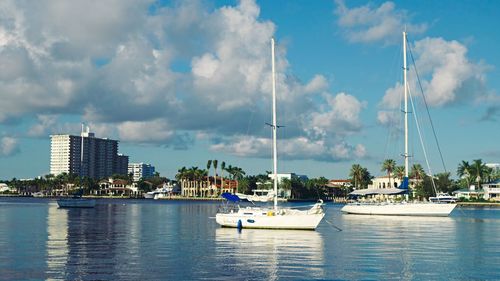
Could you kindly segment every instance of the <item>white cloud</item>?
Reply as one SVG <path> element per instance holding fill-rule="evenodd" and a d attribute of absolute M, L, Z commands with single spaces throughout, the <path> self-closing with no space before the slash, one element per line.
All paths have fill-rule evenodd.
<path fill-rule="evenodd" d="M 356 158 L 362 158 L 366 156 L 366 148 L 360 144 L 353 146 L 343 141 L 334 142 L 330 144 L 325 140 L 312 140 L 306 137 L 297 137 L 292 139 L 278 140 L 278 157 L 281 159 L 309 159 L 323 161 L 343 161 Z M 272 155 L 272 146 L 271 139 L 241 136 L 237 136 L 211 146 L 212 151 L 229 153 L 235 155 L 243 157 L 261 157 L 270 158 Z"/>
<path fill-rule="evenodd" d="M 398 124 L 400 117 L 400 113 L 398 112 L 392 111 L 388 111 L 382 110 L 377 113 L 377 120 L 380 124 L 388 126 L 393 126 Z"/>
<path fill-rule="evenodd" d="M 194 88 L 199 97 L 206 100 L 213 105 L 215 110 L 222 111 L 248 106 L 256 97 L 264 92 L 268 92 L 269 78 L 268 72 L 270 64 L 270 40 L 274 32 L 274 25 L 270 22 L 263 22 L 258 20 L 260 10 L 254 1 L 245 0 L 235 7 L 223 7 L 201 22 L 209 34 L 215 34 L 215 40 L 212 44 L 211 49 L 199 56 L 195 56 L 191 62 Z"/>
<path fill-rule="evenodd" d="M 462 101 L 471 100 L 486 95 L 485 78 L 485 72 L 489 68 L 482 63 L 475 63 L 470 61 L 467 57 L 467 47 L 456 41 L 447 41 L 441 38 L 426 38 L 415 43 L 415 52 L 418 57 L 416 63 L 419 69 L 421 75 L 431 75 L 430 80 L 424 80 L 424 88 L 429 105 L 440 106 L 451 104 Z"/>
<path fill-rule="evenodd" d="M 378 7 L 372 7 L 370 4 L 354 8 L 348 8 L 343 0 L 335 0 L 337 7 L 334 13 L 339 17 L 338 21 L 338 25 L 344 29 L 345 34 L 349 41 L 362 43 L 383 42 L 387 44 L 401 41 L 402 32 L 405 27 L 408 32 L 412 34 L 419 34 L 424 32 L 427 28 L 427 24 L 413 24 L 409 23 L 409 15 L 407 11 L 396 9 L 395 4 L 389 1 L 383 3 Z"/>
<path fill-rule="evenodd" d="M 178 148 L 186 148 L 198 135 L 213 142 L 213 149 L 229 151 L 237 155 L 256 155 L 267 158 L 268 131 L 259 125 L 269 121 L 271 89 L 270 40 L 276 29 L 274 22 L 260 19 L 260 8 L 254 0 L 242 0 L 237 5 L 218 8 L 208 7 L 204 1 L 175 1 L 164 6 L 156 6 L 156 1 L 81 1 L 41 1 L 34 2 L 6 1 L 0 2 L 0 59 L 7 67 L 0 69 L 0 123 L 7 123 L 31 118 L 32 125 L 27 134 L 33 137 L 54 133 L 78 132 L 79 126 L 66 122 L 67 116 L 81 116 L 98 136 L 119 139 L 126 142 L 157 145 L 172 145 Z M 278 106 L 294 113 L 280 116 L 280 122 L 289 126 L 284 153 L 292 157 L 306 156 L 310 152 L 312 158 L 342 159 L 362 154 L 355 145 L 336 144 L 362 128 L 359 116 L 363 103 L 348 94 L 340 94 L 335 97 L 320 96 L 328 91 L 329 82 L 323 75 L 317 74 L 304 83 L 288 74 L 290 69 L 286 54 L 286 45 L 278 43 L 276 53 Z M 255 137 L 240 139 L 236 137 L 250 131 L 255 132 Z M 319 105 L 320 98 L 327 100 L 326 106 Z M 309 121 L 317 131 L 312 135 Z M 238 140 L 234 144 L 227 146 L 234 137 Z M 249 113 L 255 122 L 249 124 Z"/>
<path fill-rule="evenodd" d="M 486 72 L 490 68 L 481 62 L 476 63 L 469 60 L 467 56 L 467 47 L 456 41 L 447 41 L 441 38 L 426 38 L 415 42 L 413 52 L 424 92 L 428 105 L 436 107 L 453 105 L 459 103 L 473 104 L 491 94 L 487 93 L 486 84 Z M 403 95 L 403 85 L 398 81 L 393 87 L 387 90 L 380 104 L 383 109 L 395 109 L 400 107 Z M 420 98 L 420 88 L 418 88 L 417 78 L 415 74 L 414 67 L 410 65 L 408 75 L 408 85 L 414 99 Z"/>
<path fill-rule="evenodd" d="M 0 157 L 10 156 L 20 152 L 17 139 L 12 137 L 3 137 L 1 138 L 0 139 Z"/>
<path fill-rule="evenodd" d="M 38 115 L 37 118 L 38 119 L 38 123 L 32 126 L 28 131 L 28 136 L 37 137 L 46 137 L 51 133 L 54 128 L 55 123 L 56 124 L 58 117 L 57 115 Z"/>
<path fill-rule="evenodd" d="M 321 92 L 327 89 L 328 83 L 325 77 L 321 75 L 315 75 L 311 80 L 310 82 L 306 84 L 304 88 L 304 92 L 309 93 L 314 93 Z"/>
<path fill-rule="evenodd" d="M 340 93 L 335 96 L 327 95 L 326 96 L 327 105 L 322 112 L 313 112 L 311 115 L 311 120 L 310 122 L 311 130 L 309 131 L 317 135 L 325 137 L 330 134 L 347 135 L 357 132 L 361 129 L 361 122 L 359 118 L 360 111 L 366 106 L 363 102 L 358 101 L 354 96 L 344 93 Z"/>
<path fill-rule="evenodd" d="M 120 140 L 126 141 L 137 142 L 141 143 L 142 142 L 148 143 L 149 142 L 154 142 L 154 143 L 167 141 L 174 136 L 174 131 L 170 127 L 168 123 L 165 120 L 157 119 L 156 120 L 140 122 L 126 121 L 117 126 L 118 131 Z"/>
<path fill-rule="evenodd" d="M 211 150 L 219 152 L 224 152 L 243 157 L 249 156 L 258 157 L 265 157 L 270 155 L 271 149 L 271 139 L 243 136 L 236 136 L 227 141 L 218 143 L 211 146 Z"/>

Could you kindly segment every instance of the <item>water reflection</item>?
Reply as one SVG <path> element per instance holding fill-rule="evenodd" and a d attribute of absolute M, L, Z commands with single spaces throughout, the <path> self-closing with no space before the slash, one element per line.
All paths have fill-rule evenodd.
<path fill-rule="evenodd" d="M 239 233 L 236 229 L 226 228 L 218 228 L 215 235 L 217 264 L 222 264 L 221 279 L 235 279 L 272 280 L 292 278 L 297 279 L 312 279 L 325 278 L 323 269 L 324 259 L 324 250 L 323 239 L 320 233 L 312 231 L 270 230 L 244 229 Z"/>
<path fill-rule="evenodd" d="M 66 211 L 61 211 L 58 207 L 56 202 L 48 203 L 47 224 L 47 229 L 48 237 L 46 244 L 47 275 L 50 276 L 60 275 L 64 276 L 68 255 L 67 239 L 68 237 L 68 215 Z"/>
<path fill-rule="evenodd" d="M 284 231 L 243 229 L 240 234 L 236 229 L 220 228 L 210 217 L 216 213 L 217 204 L 198 202 L 168 202 L 121 200 L 100 200 L 95 209 L 58 209 L 55 202 L 45 199 L 0 199 L 0 280 L 300 280 L 386 280 L 390 279 L 423 280 L 500 280 L 498 269 L 500 262 L 500 209 L 468 208 L 443 218 L 342 215 L 339 206 L 330 206 L 325 218 L 344 231 L 339 231 L 323 222 L 316 231 Z"/>
<path fill-rule="evenodd" d="M 342 257 L 346 268 L 337 274 L 342 278 L 355 279 L 375 278 L 390 279 L 397 279 L 401 278 L 406 280 L 444 278 L 449 275 L 449 269 L 459 270 L 456 266 L 458 257 L 457 250 L 457 223 L 455 219 L 448 217 L 421 217 L 346 215 L 342 215 L 340 222 L 343 224 L 344 231 L 350 234 L 341 236 L 340 248 L 335 258 Z M 369 272 L 356 270 L 358 267 L 370 268 Z M 424 272 L 428 273 L 425 277 L 421 275 Z"/>

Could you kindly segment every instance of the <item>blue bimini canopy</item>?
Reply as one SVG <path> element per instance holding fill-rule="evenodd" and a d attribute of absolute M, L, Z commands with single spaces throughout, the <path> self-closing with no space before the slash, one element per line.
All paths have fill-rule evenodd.
<path fill-rule="evenodd" d="M 227 193 L 223 193 L 221 196 L 227 200 L 233 202 L 238 202 L 242 200 L 236 195 L 226 192 Z"/>
<path fill-rule="evenodd" d="M 401 189 L 408 189 L 409 185 L 409 181 L 408 177 L 404 177 L 402 182 L 398 188 Z"/>

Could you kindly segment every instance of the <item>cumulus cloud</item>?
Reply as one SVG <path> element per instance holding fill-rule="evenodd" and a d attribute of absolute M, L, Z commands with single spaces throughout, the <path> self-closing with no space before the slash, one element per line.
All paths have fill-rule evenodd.
<path fill-rule="evenodd" d="M 377 120 L 379 124 L 386 125 L 388 126 L 398 124 L 399 118 L 400 120 L 400 116 L 399 112 L 392 111 L 388 111 L 382 110 L 377 113 Z"/>
<path fill-rule="evenodd" d="M 20 150 L 17 139 L 12 137 L 4 137 L 0 138 L 0 157 L 4 157 L 13 155 L 19 152 L 20 152 Z"/>
<path fill-rule="evenodd" d="M 386 44 L 392 44 L 401 41 L 401 34 L 404 27 L 410 34 L 419 34 L 427 31 L 427 24 L 413 24 L 409 22 L 410 16 L 406 10 L 398 10 L 393 2 L 388 1 L 383 3 L 378 7 L 374 7 L 370 4 L 354 8 L 349 8 L 343 0 L 336 0 L 336 8 L 335 13 L 338 17 L 338 24 L 343 30 L 345 35 L 350 42 L 361 43 L 365 43 L 382 42 Z"/>
<path fill-rule="evenodd" d="M 425 38 L 414 43 L 414 47 L 412 48 L 423 89 L 428 105 L 438 107 L 453 105 L 461 103 L 473 104 L 492 95 L 487 93 L 486 80 L 486 73 L 490 67 L 481 62 L 474 62 L 468 59 L 466 46 L 456 41 L 447 41 L 441 38 Z M 380 104 L 381 107 L 387 109 L 394 109 L 399 107 L 402 99 L 403 89 L 401 82 L 397 82 L 395 85 L 387 90 Z M 413 66 L 411 66 L 408 75 L 408 86 L 414 97 L 418 99 L 420 90 L 418 87 L 417 80 Z"/>
<path fill-rule="evenodd" d="M 160 142 L 165 141 L 172 137 L 174 133 L 171 129 L 168 124 L 165 120 L 153 120 L 151 121 L 140 122 L 128 121 L 122 123 L 117 127 L 120 139 L 125 141 L 142 142 Z"/>
<path fill-rule="evenodd" d="M 340 135 L 348 135 L 352 133 L 357 132 L 361 129 L 361 122 L 359 118 L 360 111 L 365 107 L 365 104 L 357 100 L 354 96 L 343 93 L 339 93 L 337 96 L 326 95 L 327 107 L 321 112 L 315 112 L 311 114 L 311 128 L 310 132 L 316 135 L 325 136 L 330 135 L 334 133 Z"/>
<path fill-rule="evenodd" d="M 329 142 L 323 139 L 319 140 L 312 140 L 306 137 L 297 137 L 278 141 L 278 154 L 281 159 L 309 159 L 323 161 L 335 161 L 333 162 L 343 161 L 355 158 L 363 158 L 367 156 L 366 148 L 362 144 L 351 145 L 344 141 L 336 141 Z M 237 136 L 225 140 L 217 144 L 212 145 L 211 149 L 218 152 L 224 152 L 243 157 L 259 157 L 270 158 L 272 155 L 272 144 L 270 139 L 266 138 L 261 138 L 242 136 Z"/>
<path fill-rule="evenodd" d="M 467 58 L 467 47 L 456 41 L 447 41 L 441 38 L 426 38 L 415 43 L 415 53 L 418 57 L 416 63 L 419 68 L 420 75 L 431 75 L 430 79 L 424 81 L 424 89 L 427 94 L 427 99 L 430 105 L 437 106 L 442 106 L 463 101 L 470 101 L 482 96 L 486 95 L 485 76 L 488 67 L 482 63 L 474 63 Z"/>
<path fill-rule="evenodd" d="M 324 94 L 325 106 L 317 112 L 316 111 L 299 114 L 298 119 L 301 119 L 304 125 L 294 134 L 288 134 L 284 136 L 278 131 L 279 138 L 278 143 L 278 150 L 281 158 L 290 159 L 313 159 L 323 161 L 342 161 L 355 158 L 362 158 L 367 156 L 366 148 L 360 144 L 353 145 L 346 142 L 344 137 L 354 134 L 360 130 L 362 126 L 359 117 L 360 111 L 365 107 L 365 103 L 358 100 L 353 96 L 344 93 L 340 93 L 334 96 L 329 94 Z M 211 146 L 211 150 L 231 153 L 240 156 L 265 157 L 271 157 L 271 139 L 263 137 L 251 137 L 239 135 L 232 137 L 224 138 L 217 143 Z M 267 133 L 269 136 L 269 128 Z"/>
<path fill-rule="evenodd" d="M 38 117 L 37 115 L 38 123 L 32 126 L 28 131 L 28 136 L 35 137 L 46 137 L 51 133 L 53 132 L 54 126 L 57 122 L 58 116 L 52 115 L 39 115 Z"/>
<path fill-rule="evenodd" d="M 44 0 L 36 2 L 4 1 L 0 2 L 0 61 L 7 66 L 0 69 L 0 125 L 29 118 L 32 125 L 27 134 L 33 138 L 52 133 L 78 132 L 79 126 L 67 122 L 67 116 L 81 116 L 100 137 L 114 138 L 133 143 L 170 146 L 183 149 L 193 144 L 196 136 L 202 136 L 213 143 L 212 149 L 240 155 L 254 155 L 266 157 L 269 146 L 269 131 L 261 125 L 270 121 L 271 88 L 270 65 L 270 38 L 275 35 L 275 23 L 260 18 L 260 8 L 254 0 L 241 0 L 237 5 L 218 8 L 209 7 L 202 1 L 174 1 L 162 7 L 152 0 L 136 1 L 75 1 Z M 280 116 L 280 122 L 288 126 L 284 153 L 296 158 L 309 154 L 311 158 L 340 160 L 365 154 L 363 146 L 348 144 L 346 138 L 359 131 L 362 125 L 358 117 L 365 104 L 345 93 L 334 96 L 327 93 L 330 82 L 322 75 L 317 74 L 305 82 L 285 74 L 290 72 L 285 46 L 278 44 L 276 49 L 277 91 L 280 106 L 294 113 Z M 251 138 L 242 136 L 249 132 L 255 135 Z"/>

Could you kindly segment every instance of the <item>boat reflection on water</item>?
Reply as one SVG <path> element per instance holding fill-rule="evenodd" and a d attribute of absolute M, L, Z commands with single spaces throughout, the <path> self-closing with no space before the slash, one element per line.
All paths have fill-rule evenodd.
<path fill-rule="evenodd" d="M 68 246 L 68 211 L 62 211 L 55 202 L 49 203 L 47 218 L 47 230 L 48 238 L 46 242 L 47 271 L 46 274 L 51 277 L 59 274 L 64 276 L 68 260 L 68 255 L 69 251 Z"/>
<path fill-rule="evenodd" d="M 418 222 L 418 226 L 427 225 L 445 225 L 454 223 L 455 219 L 451 217 L 436 217 L 428 216 L 430 217 L 420 216 L 401 216 L 371 215 L 344 214 L 343 214 L 342 220 L 348 223 L 365 224 L 373 225 L 371 224 L 395 224 L 399 223 L 403 224 L 414 225 Z"/>
<path fill-rule="evenodd" d="M 459 244 L 458 239 L 457 220 L 451 217 L 388 216 L 343 214 L 342 217 L 341 226 L 348 235 L 343 235 L 342 240 L 338 242 L 337 253 L 330 259 L 343 259 L 344 269 L 336 275 L 343 278 L 358 280 L 362 279 L 395 280 L 401 279 L 405 280 L 422 279 L 421 273 L 427 268 L 434 268 L 433 274 L 440 272 L 441 278 L 429 275 L 422 280 L 434 280 L 439 279 L 450 280 L 455 273 L 450 273 L 445 267 L 450 266 L 442 264 L 443 260 L 453 260 L 460 255 L 456 246 Z M 360 267 L 375 268 L 380 275 L 369 274 L 356 270 Z"/>
<path fill-rule="evenodd" d="M 221 279 L 240 280 L 262 280 L 293 279 L 308 280 L 325 278 L 324 265 L 324 248 L 322 235 L 317 232 L 294 230 L 276 230 L 244 229 L 240 231 L 233 228 L 217 228 L 215 238 L 217 264 L 223 267 Z M 304 267 L 307 262 L 308 267 Z"/>

